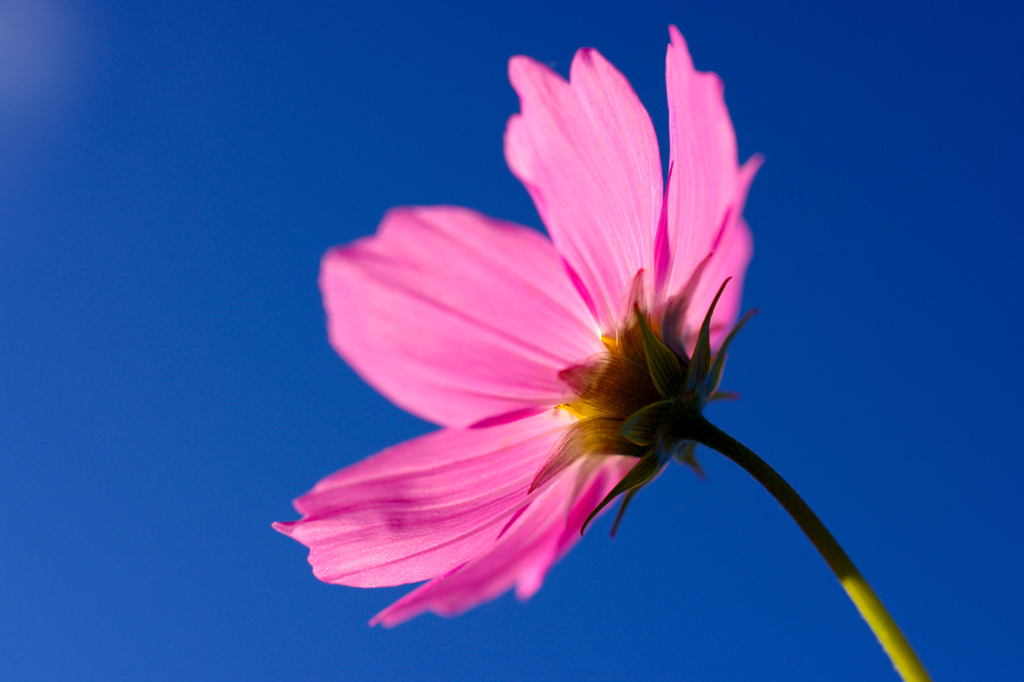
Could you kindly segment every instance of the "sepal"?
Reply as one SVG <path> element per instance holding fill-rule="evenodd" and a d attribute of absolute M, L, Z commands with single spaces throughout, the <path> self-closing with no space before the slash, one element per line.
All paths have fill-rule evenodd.
<path fill-rule="evenodd" d="M 610 445 L 616 446 L 616 454 L 629 455 L 639 457 L 646 451 L 630 442 L 620 443 L 619 432 L 619 424 L 616 420 L 605 417 L 588 417 L 580 420 L 570 426 L 565 432 L 549 457 L 537 472 L 530 486 L 529 493 L 546 483 L 582 457 L 593 454 L 605 454 Z"/>
<path fill-rule="evenodd" d="M 639 492 L 640 488 L 638 487 L 629 490 L 624 494 L 611 529 L 610 535 L 613 539 L 616 535 L 617 531 L 625 512 L 629 504 L 635 495 Z"/>
<path fill-rule="evenodd" d="M 692 469 L 697 476 L 702 480 L 706 478 L 706 475 L 695 455 L 697 444 L 695 441 L 686 440 L 681 443 L 673 453 L 673 459 L 678 463 L 686 466 Z"/>
<path fill-rule="evenodd" d="M 715 307 L 730 278 L 727 278 L 721 286 L 712 302 L 702 323 L 694 351 L 686 374 L 685 388 L 687 392 L 699 390 L 704 384 L 711 369 L 712 355 L 710 343 L 710 325 Z"/>
<path fill-rule="evenodd" d="M 627 419 L 620 429 L 620 436 L 640 446 L 647 446 L 653 443 L 659 429 L 666 421 L 672 410 L 672 403 L 668 399 L 647 406 L 636 412 Z"/>
<path fill-rule="evenodd" d="M 634 309 L 641 330 L 644 350 L 651 378 L 656 388 L 663 397 L 672 397 L 677 395 L 683 384 L 683 376 L 678 357 L 652 331 L 644 315 L 637 305 Z"/>
<path fill-rule="evenodd" d="M 641 487 L 655 477 L 663 469 L 665 464 L 653 450 L 642 457 L 606 496 L 589 515 L 581 527 L 580 534 L 583 535 L 586 527 L 594 517 L 619 495 L 635 488 Z"/>
<path fill-rule="evenodd" d="M 701 391 L 702 395 L 709 398 L 716 393 L 720 384 L 725 361 L 729 346 L 736 335 L 751 317 L 759 311 L 756 309 L 751 309 L 746 313 L 734 327 L 723 341 L 718 351 L 715 356 L 710 372 L 704 383 L 704 387 Z"/>

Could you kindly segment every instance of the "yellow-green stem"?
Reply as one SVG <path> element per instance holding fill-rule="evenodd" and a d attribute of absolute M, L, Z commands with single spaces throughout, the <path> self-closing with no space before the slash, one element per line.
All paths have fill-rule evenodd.
<path fill-rule="evenodd" d="M 698 416 L 689 425 L 694 429 L 686 434 L 694 440 L 721 453 L 739 465 L 768 490 L 798 524 L 826 561 L 892 661 L 896 670 L 906 682 L 930 682 L 930 678 L 910 645 L 879 599 L 832 535 L 813 512 L 786 481 L 756 454 L 703 418 Z"/>

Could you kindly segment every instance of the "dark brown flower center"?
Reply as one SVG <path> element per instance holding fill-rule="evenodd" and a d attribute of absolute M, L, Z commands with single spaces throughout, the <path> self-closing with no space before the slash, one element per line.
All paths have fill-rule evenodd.
<path fill-rule="evenodd" d="M 552 456 L 536 476 L 533 487 L 538 486 L 579 458 L 590 455 L 622 455 L 641 457 L 651 448 L 638 445 L 621 435 L 621 429 L 628 419 L 640 410 L 665 399 L 654 383 L 645 353 L 642 328 L 638 317 L 634 313 L 614 339 L 603 337 L 607 353 L 589 363 L 568 368 L 559 374 L 577 396 L 577 400 L 558 406 L 577 417 L 577 421 L 568 428 Z M 688 360 L 674 355 L 681 373 L 685 374 Z"/>

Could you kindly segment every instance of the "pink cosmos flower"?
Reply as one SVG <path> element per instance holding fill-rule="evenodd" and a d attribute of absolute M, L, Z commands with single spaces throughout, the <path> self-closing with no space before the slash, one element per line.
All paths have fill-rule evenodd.
<path fill-rule="evenodd" d="M 744 274 L 752 252 L 752 239 L 741 212 L 760 157 L 738 166 L 734 134 L 717 75 L 695 71 L 682 35 L 671 26 L 666 66 L 671 148 L 666 190 L 652 121 L 626 79 L 593 48 L 577 51 L 567 80 L 526 56 L 511 58 L 508 76 L 521 101 L 521 113 L 512 116 L 505 132 L 505 155 L 511 171 L 528 189 L 550 236 L 458 207 L 399 208 L 388 212 L 375 235 L 329 251 L 323 260 L 320 278 L 332 346 L 369 383 L 402 408 L 443 427 L 440 431 L 397 445 L 323 479 L 294 503 L 303 519 L 274 526 L 309 547 L 314 574 L 325 582 L 370 588 L 428 581 L 377 615 L 370 623 L 393 626 L 426 611 L 455 616 L 514 587 L 520 600 L 537 592 L 549 568 L 575 544 L 585 523 L 610 495 L 639 489 L 661 470 L 670 455 L 693 464 L 691 443 L 665 435 L 650 415 L 668 407 L 672 394 L 688 389 L 703 402 L 716 390 L 725 348 L 718 353 L 709 379 L 710 352 L 722 346 L 738 312 Z M 664 373 L 656 367 L 659 352 L 669 359 Z"/>

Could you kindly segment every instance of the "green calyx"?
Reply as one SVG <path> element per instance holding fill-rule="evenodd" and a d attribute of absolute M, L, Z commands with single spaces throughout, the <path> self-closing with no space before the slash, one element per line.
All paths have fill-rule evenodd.
<path fill-rule="evenodd" d="M 567 379 L 577 391 L 586 414 L 573 426 L 552 461 L 561 463 L 559 470 L 579 456 L 586 454 L 613 454 L 634 456 L 639 460 L 590 514 L 581 528 L 581 534 L 596 515 L 620 495 L 624 496 L 612 529 L 613 537 L 626 508 L 637 492 L 656 478 L 672 459 L 691 468 L 701 477 L 704 472 L 695 458 L 696 442 L 690 437 L 707 402 L 736 397 L 718 390 L 728 349 L 736 334 L 755 311 L 748 312 L 723 341 L 717 353 L 712 352 L 710 337 L 711 320 L 716 304 L 729 280 L 725 281 L 715 297 L 701 325 L 692 356 L 688 357 L 680 340 L 670 339 L 669 345 L 654 330 L 638 304 L 633 307 L 634 318 L 610 349 L 608 359 L 591 366 L 572 369 Z"/>

